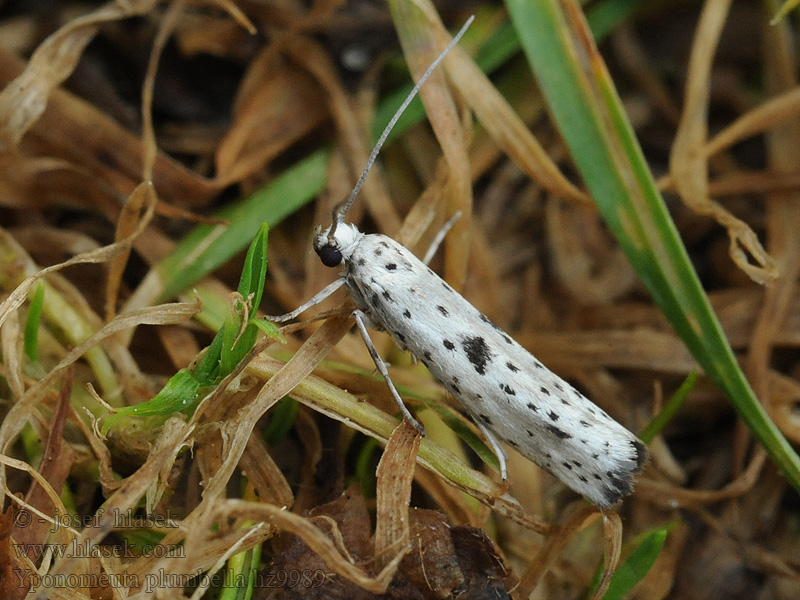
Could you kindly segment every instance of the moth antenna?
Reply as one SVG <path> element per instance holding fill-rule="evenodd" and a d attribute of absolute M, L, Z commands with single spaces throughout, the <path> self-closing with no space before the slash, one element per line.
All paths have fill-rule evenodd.
<path fill-rule="evenodd" d="M 386 126 L 371 152 L 366 165 L 350 195 L 345 202 L 334 209 L 333 222 L 327 238 L 331 241 L 337 225 L 344 221 L 344 217 L 351 207 L 360 191 L 383 145 L 394 126 L 427 79 L 453 47 L 457 44 L 474 19 L 474 15 L 469 17 L 462 27 L 445 48 L 430 65 L 405 99 Z"/>

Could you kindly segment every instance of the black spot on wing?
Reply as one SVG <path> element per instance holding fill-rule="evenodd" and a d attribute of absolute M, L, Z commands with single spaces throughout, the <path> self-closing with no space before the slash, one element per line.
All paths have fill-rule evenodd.
<path fill-rule="evenodd" d="M 358 266 L 362 266 L 366 265 L 366 260 L 364 257 L 360 257 L 357 262 Z"/>
<path fill-rule="evenodd" d="M 439 312 L 445 317 L 449 315 L 449 313 L 447 309 L 444 306 L 438 305 L 436 307 Z"/>
<path fill-rule="evenodd" d="M 483 337 L 477 336 L 465 338 L 462 342 L 462 347 L 466 354 L 468 359 L 475 369 L 478 374 L 484 375 L 487 364 L 491 361 L 491 353 L 489 347 Z"/>
<path fill-rule="evenodd" d="M 489 416 L 485 414 L 480 414 L 479 416 L 482 421 L 488 425 L 490 425 L 493 423 L 492 422 Z"/>
<path fill-rule="evenodd" d="M 411 314 L 409 310 L 407 309 L 405 309 L 403 313 L 403 316 L 406 318 L 411 318 Z"/>
<path fill-rule="evenodd" d="M 513 372 L 519 372 L 520 369 L 512 363 L 509 361 L 510 362 L 506 362 L 506 364 L 507 368 Z"/>
<path fill-rule="evenodd" d="M 534 404 L 530 402 L 525 405 L 534 412 L 538 412 L 539 411 L 539 407 Z"/>
<path fill-rule="evenodd" d="M 507 394 L 512 396 L 516 396 L 516 394 L 515 390 L 506 384 L 502 383 L 500 385 L 500 389 L 506 393 Z"/>
<path fill-rule="evenodd" d="M 444 341 L 443 339 L 443 345 L 449 350 L 454 350 L 455 348 L 455 344 L 449 340 L 445 339 Z"/>
<path fill-rule="evenodd" d="M 559 420 L 560 416 L 554 411 L 550 410 L 552 411 L 548 412 L 548 416 L 551 420 L 555 422 L 555 421 Z"/>
<path fill-rule="evenodd" d="M 386 263 L 385 266 L 386 270 L 391 271 L 393 271 L 397 269 L 397 264 L 395 263 Z"/>
<path fill-rule="evenodd" d="M 559 439 L 571 439 L 572 435 L 561 429 L 551 424 L 545 424 L 545 428 Z"/>

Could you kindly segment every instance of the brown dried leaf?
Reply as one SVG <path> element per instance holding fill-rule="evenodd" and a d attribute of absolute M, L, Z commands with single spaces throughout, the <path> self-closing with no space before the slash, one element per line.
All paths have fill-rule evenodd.
<path fill-rule="evenodd" d="M 314 80 L 302 71 L 277 60 L 272 47 L 268 47 L 251 62 L 237 98 L 234 110 L 234 122 L 219 145 L 216 155 L 217 179 L 222 186 L 241 180 L 254 173 L 292 144 L 316 127 L 327 115 L 327 108 Z"/>
<path fill-rule="evenodd" d="M 456 47 L 444 61 L 449 76 L 494 141 L 523 172 L 544 188 L 558 197 L 584 202 L 588 201 L 587 196 L 577 188 L 562 174 L 549 155 L 508 103 L 485 75 L 463 49 Z"/>
<path fill-rule="evenodd" d="M 55 180 L 50 185 L 58 190 L 69 190 L 71 197 L 82 198 L 81 191 L 93 207 L 106 211 L 110 220 L 115 218 L 117 198 L 95 182 L 88 186 L 87 172 L 110 186 L 119 194 L 127 196 L 141 181 L 144 147 L 140 139 L 88 102 L 60 88 L 50 91 L 46 110 L 31 124 L 23 142 L 28 153 L 39 156 L 57 156 L 62 166 L 57 170 L 53 163 L 44 174 Z M 165 154 L 159 153 L 154 169 L 153 181 L 163 198 L 178 199 L 183 205 L 195 206 L 205 203 L 220 187 L 199 176 Z M 0 85 L 5 84 L 7 90 L 13 80 L 24 72 L 25 65 L 16 57 L 0 49 Z M 41 168 L 9 169 L 20 180 L 15 189 L 24 184 L 35 191 L 41 186 L 35 177 L 42 178 Z M 26 197 L 26 203 L 36 206 L 36 194 Z M 74 173 L 64 172 L 67 167 Z"/>
<path fill-rule="evenodd" d="M 597 210 L 581 205 L 570 205 L 553 197 L 545 203 L 547 223 L 548 243 L 559 278 L 559 282 L 584 304 L 606 304 L 629 293 L 639 280 L 626 256 L 604 231 Z"/>
<path fill-rule="evenodd" d="M 256 423 L 266 411 L 307 377 L 349 329 L 351 324 L 349 315 L 329 319 L 318 329 L 283 367 L 278 370 L 261 389 L 253 401 L 237 413 L 236 417 L 223 424 L 223 433 L 227 434 L 225 460 L 221 468 L 208 481 L 205 487 L 204 498 L 214 498 L 222 495 L 234 469 L 237 465 Z M 205 400 L 192 417 L 192 422 L 196 422 L 203 413 Z M 252 366 L 258 362 L 253 360 L 247 368 L 252 372 Z"/>
<path fill-rule="evenodd" d="M 411 548 L 400 564 L 399 571 L 406 578 L 418 589 L 431 592 L 435 598 L 451 598 L 456 588 L 460 592 L 464 589 L 465 575 L 461 569 L 451 533 L 450 525 L 442 513 L 431 510 L 412 508 L 409 517 Z"/>
<path fill-rule="evenodd" d="M 55 412 L 52 418 L 39 469 L 42 478 L 48 482 L 53 490 L 61 492 L 75 457 L 76 453 L 69 444 L 64 443 L 64 428 L 70 409 L 70 402 L 74 373 L 74 366 L 66 370 L 62 383 Z M 25 500 L 28 504 L 46 514 L 54 515 L 57 507 L 53 505 L 44 489 L 34 481 L 26 495 Z M 21 543 L 43 543 L 49 524 L 34 522 L 13 536 Z"/>
<path fill-rule="evenodd" d="M 40 44 L 31 57 L 23 73 L 0 92 L 0 151 L 5 152 L 17 146 L 22 138 L 45 110 L 52 91 L 67 79 L 73 71 L 84 49 L 104 23 L 150 12 L 157 0 L 133 0 L 125 3 L 110 2 L 91 13 L 70 21 Z"/>
<path fill-rule="evenodd" d="M 486 598 L 520 597 L 517 591 L 517 581 L 513 574 L 506 566 L 495 545 L 482 529 L 463 526 L 459 526 L 452 529 L 451 535 L 460 569 L 465 578 L 464 593 L 457 598 L 465 600 L 480 600 Z"/>

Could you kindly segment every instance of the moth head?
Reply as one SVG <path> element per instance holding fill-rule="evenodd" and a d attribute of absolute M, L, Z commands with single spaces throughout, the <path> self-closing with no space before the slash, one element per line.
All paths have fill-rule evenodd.
<path fill-rule="evenodd" d="M 362 234 L 354 225 L 342 222 L 338 222 L 325 230 L 318 228 L 315 232 L 313 246 L 321 261 L 326 267 L 335 267 L 348 260 Z"/>

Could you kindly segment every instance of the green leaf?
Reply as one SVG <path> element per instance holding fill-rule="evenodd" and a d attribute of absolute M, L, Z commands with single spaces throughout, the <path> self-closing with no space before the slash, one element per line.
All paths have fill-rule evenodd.
<path fill-rule="evenodd" d="M 278 326 L 274 323 L 263 318 L 254 318 L 256 319 L 251 319 L 250 324 L 256 327 L 264 333 L 268 337 L 276 341 L 284 342 L 285 338 L 281 332 Z"/>
<path fill-rule="evenodd" d="M 224 337 L 223 327 L 219 330 L 199 362 L 194 369 L 193 374 L 196 379 L 204 385 L 211 385 L 220 379 L 219 372 L 219 366 Z"/>
<path fill-rule="evenodd" d="M 40 280 L 36 286 L 33 295 L 30 300 L 30 304 L 25 326 L 24 335 L 24 351 L 27 357 L 33 362 L 38 362 L 38 334 L 44 300 L 45 286 Z"/>
<path fill-rule="evenodd" d="M 267 223 L 262 223 L 247 252 L 238 289 L 241 296 L 249 300 L 252 308 L 251 314 L 255 312 L 261 301 L 265 282 L 268 262 L 267 257 L 268 237 L 269 227 Z"/>
<path fill-rule="evenodd" d="M 659 413 L 639 435 L 640 439 L 646 444 L 650 443 L 666 426 L 674 417 L 687 399 L 689 394 L 694 387 L 697 380 L 697 372 L 691 372 L 686 378 L 679 388 L 670 398 Z"/>
<path fill-rule="evenodd" d="M 376 454 L 380 449 L 380 444 L 375 438 L 366 438 L 357 456 L 355 471 L 355 478 L 360 485 L 363 495 L 367 498 L 375 498 L 377 486 L 376 469 Z"/>
<path fill-rule="evenodd" d="M 654 529 L 638 538 L 642 540 L 630 555 L 617 569 L 612 578 L 608 588 L 602 600 L 621 600 L 627 596 L 633 588 L 637 584 L 647 575 L 658 557 L 666 539 L 669 528 L 662 527 Z M 599 581 L 600 570 L 598 568 L 597 579 Z"/>
<path fill-rule="evenodd" d="M 189 369 L 183 368 L 171 377 L 159 393 L 147 402 L 120 408 L 117 413 L 110 416 L 103 427 L 103 433 L 107 432 L 114 424 L 124 417 L 143 417 L 164 416 L 185 410 L 193 406 L 200 387 L 200 383 L 192 375 Z"/>

